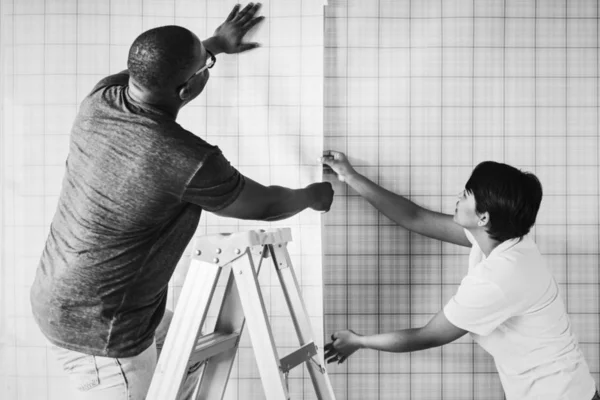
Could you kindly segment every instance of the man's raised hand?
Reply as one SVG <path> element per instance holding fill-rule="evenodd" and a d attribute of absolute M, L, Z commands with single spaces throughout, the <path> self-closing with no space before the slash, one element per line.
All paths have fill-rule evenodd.
<path fill-rule="evenodd" d="M 240 12 L 241 4 L 236 4 L 225 21 L 214 31 L 214 37 L 218 39 L 220 51 L 229 54 L 240 53 L 260 46 L 260 44 L 255 42 L 243 42 L 243 39 L 249 30 L 264 20 L 264 16 L 256 16 L 261 7 L 261 3 L 248 3 Z"/>

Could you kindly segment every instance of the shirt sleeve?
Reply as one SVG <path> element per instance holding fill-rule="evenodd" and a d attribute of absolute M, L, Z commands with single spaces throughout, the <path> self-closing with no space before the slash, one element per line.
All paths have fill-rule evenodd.
<path fill-rule="evenodd" d="M 451 323 L 460 328 L 482 336 L 488 335 L 511 316 L 511 307 L 505 295 L 498 285 L 488 280 L 472 276 L 466 276 L 462 281 L 456 293 L 444 307 L 444 313 L 446 317 Z"/>
<path fill-rule="evenodd" d="M 191 180 L 186 189 L 183 196 L 183 200 L 200 206 L 207 211 L 218 211 L 228 206 L 234 202 L 242 191 L 245 184 L 245 179 L 243 175 L 229 163 L 220 150 L 218 150 L 207 157 Z"/>

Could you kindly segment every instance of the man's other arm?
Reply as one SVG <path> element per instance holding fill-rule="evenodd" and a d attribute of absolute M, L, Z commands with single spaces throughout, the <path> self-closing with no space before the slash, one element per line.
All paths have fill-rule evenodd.
<path fill-rule="evenodd" d="M 326 182 L 315 183 L 300 189 L 292 189 L 280 186 L 266 186 L 246 177 L 244 187 L 238 197 L 231 204 L 224 208 L 213 212 L 218 216 L 252 220 L 275 221 L 288 218 L 308 208 L 318 211 L 329 211 L 333 198 L 333 190 L 330 183 Z"/>

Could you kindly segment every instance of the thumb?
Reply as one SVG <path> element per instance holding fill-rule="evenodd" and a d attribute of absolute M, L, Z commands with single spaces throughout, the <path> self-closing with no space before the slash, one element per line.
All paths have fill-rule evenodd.
<path fill-rule="evenodd" d="M 243 52 L 256 48 L 260 47 L 260 44 L 255 42 L 250 42 L 252 43 L 242 43 L 238 48 L 239 51 L 237 52 Z"/>

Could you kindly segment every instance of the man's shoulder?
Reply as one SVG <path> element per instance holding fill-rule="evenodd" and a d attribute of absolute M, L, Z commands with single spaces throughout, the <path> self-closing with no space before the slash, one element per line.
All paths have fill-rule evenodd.
<path fill-rule="evenodd" d="M 170 137 L 174 139 L 173 143 L 183 151 L 199 156 L 203 159 L 205 155 L 215 152 L 215 151 L 220 152 L 218 147 L 209 143 L 203 138 L 184 128 L 175 121 L 165 121 L 164 124 L 167 129 L 164 132 Z"/>
<path fill-rule="evenodd" d="M 129 74 L 124 72 L 124 71 L 113 75 L 110 75 L 102 79 L 96 84 L 92 90 L 92 94 L 102 89 L 107 88 L 113 86 L 127 86 L 129 81 Z"/>

